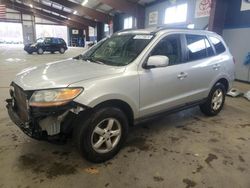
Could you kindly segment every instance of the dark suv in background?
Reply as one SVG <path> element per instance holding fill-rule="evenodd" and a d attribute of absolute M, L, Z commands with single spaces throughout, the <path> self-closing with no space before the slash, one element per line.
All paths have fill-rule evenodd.
<path fill-rule="evenodd" d="M 32 54 L 33 52 L 37 52 L 38 54 L 42 54 L 46 51 L 53 53 L 57 51 L 58 51 L 62 54 L 68 49 L 67 46 L 66 42 L 61 38 L 49 37 L 44 37 L 46 38 L 41 38 L 37 39 L 35 43 L 31 44 L 29 44 L 25 45 L 24 49 L 27 53 Z"/>

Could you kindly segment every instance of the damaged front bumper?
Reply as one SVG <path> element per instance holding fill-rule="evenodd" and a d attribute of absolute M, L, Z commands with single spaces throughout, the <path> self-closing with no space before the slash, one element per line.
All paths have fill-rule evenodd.
<path fill-rule="evenodd" d="M 12 99 L 8 99 L 6 100 L 7 104 L 6 107 L 8 111 L 9 116 L 12 121 L 25 133 L 29 136 L 33 138 L 40 139 L 41 137 L 40 133 L 38 128 L 36 128 L 36 124 L 35 123 L 31 121 L 27 122 L 22 121 L 21 119 L 15 111 L 14 108 Z"/>
<path fill-rule="evenodd" d="M 16 109 L 14 99 L 6 99 L 7 104 L 6 107 L 8 111 L 9 116 L 14 123 L 26 134 L 31 137 L 38 140 L 43 140 L 58 139 L 64 137 L 72 131 L 72 122 L 77 119 L 79 113 L 87 109 L 87 107 L 84 107 L 79 104 L 72 102 L 66 105 L 58 107 L 42 108 L 30 108 L 28 114 L 28 121 L 23 121 Z"/>

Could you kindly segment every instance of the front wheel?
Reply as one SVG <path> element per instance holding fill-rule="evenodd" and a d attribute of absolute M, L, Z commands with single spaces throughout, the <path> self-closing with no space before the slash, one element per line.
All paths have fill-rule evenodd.
<path fill-rule="evenodd" d="M 206 115 L 210 116 L 214 116 L 218 114 L 222 109 L 224 105 L 226 90 L 223 84 L 219 83 L 217 83 L 211 90 L 206 102 L 200 105 L 200 108 L 202 112 Z"/>
<path fill-rule="evenodd" d="M 120 109 L 112 107 L 109 107 L 100 109 L 93 113 L 90 117 L 86 118 L 79 123 L 75 131 L 75 138 L 76 144 L 81 154 L 88 160 L 96 163 L 103 162 L 112 158 L 118 153 L 127 137 L 128 131 L 128 121 L 125 115 Z"/>
<path fill-rule="evenodd" d="M 44 53 L 44 50 L 42 48 L 38 48 L 37 53 L 40 55 Z"/>

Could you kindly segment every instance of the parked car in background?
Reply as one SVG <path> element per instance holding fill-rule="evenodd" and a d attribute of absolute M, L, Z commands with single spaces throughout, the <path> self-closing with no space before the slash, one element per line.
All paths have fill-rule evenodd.
<path fill-rule="evenodd" d="M 45 51 L 53 53 L 58 51 L 59 52 L 62 54 L 68 49 L 67 46 L 66 42 L 62 38 L 48 37 L 44 37 L 46 38 L 41 38 L 37 39 L 35 43 L 31 44 L 29 44 L 25 45 L 24 49 L 27 53 L 32 54 L 33 52 L 37 52 L 39 54 L 43 54 Z"/>
<path fill-rule="evenodd" d="M 234 79 L 234 62 L 233 57 L 221 36 L 209 31 L 159 28 L 155 29 L 121 31 L 108 38 L 103 40 L 95 45 L 83 54 L 74 58 L 29 68 L 19 73 L 10 85 L 10 98 L 6 100 L 10 118 L 28 135 L 36 139 L 45 139 L 64 138 L 72 135 L 80 152 L 84 157 L 93 162 L 102 162 L 112 158 L 120 150 L 126 139 L 129 127 L 135 123 L 156 115 L 174 112 L 198 105 L 204 114 L 210 116 L 215 116 L 222 110 L 227 92 L 231 87 Z"/>

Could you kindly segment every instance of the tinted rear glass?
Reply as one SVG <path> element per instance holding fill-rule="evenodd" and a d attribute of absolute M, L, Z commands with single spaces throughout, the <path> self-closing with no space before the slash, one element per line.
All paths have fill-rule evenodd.
<path fill-rule="evenodd" d="M 215 37 L 209 37 L 209 38 L 214 46 L 215 49 L 217 54 L 221 54 L 221 53 L 225 52 L 226 49 L 222 42 L 217 38 Z"/>
<path fill-rule="evenodd" d="M 212 48 L 209 42 L 205 36 L 197 35 L 186 35 L 187 45 L 188 55 L 188 59 L 189 61 L 193 61 L 201 59 L 214 55 L 213 49 Z"/>

